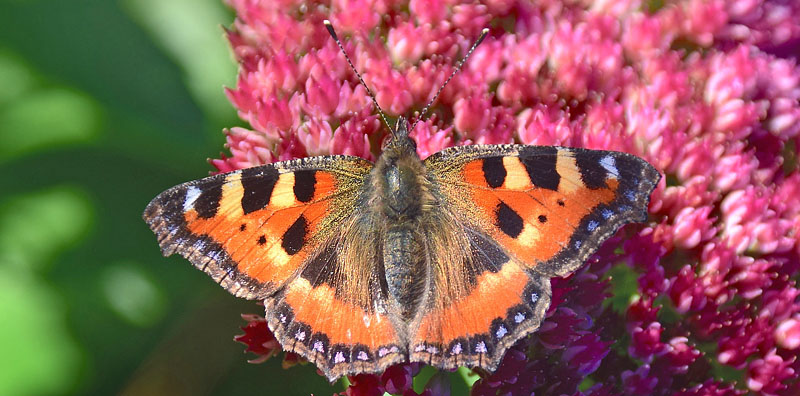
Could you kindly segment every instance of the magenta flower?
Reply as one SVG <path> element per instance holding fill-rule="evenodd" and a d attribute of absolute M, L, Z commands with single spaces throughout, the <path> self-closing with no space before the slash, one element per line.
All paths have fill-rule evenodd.
<path fill-rule="evenodd" d="M 263 317 L 256 315 L 242 315 L 243 319 L 248 322 L 246 326 L 241 328 L 245 333 L 234 338 L 237 341 L 247 345 L 247 350 L 260 356 L 250 362 L 257 363 L 262 362 L 281 351 L 281 347 L 277 340 L 269 330 L 266 321 Z"/>
<path fill-rule="evenodd" d="M 598 251 L 581 270 L 565 279 L 552 279 L 553 303 L 540 330 L 511 348 L 495 373 L 482 373 L 472 388 L 473 394 L 660 395 L 792 395 L 800 393 L 800 287 L 800 173 L 797 148 L 800 143 L 800 2 L 783 0 L 539 1 L 500 0 L 478 4 L 456 0 L 412 1 L 359 0 L 327 2 L 228 0 L 238 17 L 227 34 L 240 68 L 237 85 L 226 93 L 248 127 L 225 130 L 228 153 L 210 162 L 221 172 L 310 155 L 349 154 L 375 160 L 387 133 L 370 100 L 321 22 L 330 18 L 360 73 L 389 117 L 407 116 L 412 119 L 433 96 L 483 27 L 490 27 L 490 34 L 441 94 L 428 116 L 411 133 L 423 158 L 451 145 L 512 142 L 628 151 L 649 160 L 667 177 L 652 195 L 649 224 L 627 226 Z M 399 365 L 381 374 L 352 376 L 347 395 L 409 394 L 420 365 Z M 261 317 L 249 317 L 244 335 L 237 338 L 263 360 L 279 350 Z M 430 381 L 426 394 L 443 394 L 444 381 Z"/>

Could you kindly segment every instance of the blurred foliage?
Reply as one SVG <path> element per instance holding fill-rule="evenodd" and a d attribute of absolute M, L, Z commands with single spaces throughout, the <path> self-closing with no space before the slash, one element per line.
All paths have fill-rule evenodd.
<path fill-rule="evenodd" d="M 147 202 L 169 186 L 206 175 L 211 169 L 204 158 L 216 156 L 223 147 L 222 128 L 241 125 L 221 88 L 235 84 L 236 68 L 220 27 L 229 25 L 234 17 L 220 0 L 125 0 L 118 2 L 95 0 L 4 0 L 0 14 L 0 218 L 0 328 L 0 395 L 127 394 L 133 395 L 296 394 L 330 394 L 330 386 L 308 365 L 283 371 L 277 358 L 263 365 L 248 364 L 240 346 L 231 340 L 242 324 L 239 313 L 261 313 L 256 303 L 236 300 L 179 257 L 163 258 L 151 233 L 140 217 Z"/>

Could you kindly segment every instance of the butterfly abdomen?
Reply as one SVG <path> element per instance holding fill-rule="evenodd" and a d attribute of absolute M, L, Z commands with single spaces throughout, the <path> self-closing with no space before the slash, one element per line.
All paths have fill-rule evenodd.
<path fill-rule="evenodd" d="M 401 313 L 404 320 L 408 321 L 412 319 L 424 294 L 420 293 L 426 289 L 427 267 L 425 260 L 426 256 L 417 231 L 406 225 L 395 225 L 388 228 L 383 241 L 383 263 L 389 294 L 394 300 Z"/>

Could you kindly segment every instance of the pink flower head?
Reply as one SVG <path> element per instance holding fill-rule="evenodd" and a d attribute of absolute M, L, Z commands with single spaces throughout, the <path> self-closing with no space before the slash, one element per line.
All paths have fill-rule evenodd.
<path fill-rule="evenodd" d="M 342 83 L 326 73 L 321 72 L 317 73 L 312 73 L 306 81 L 304 110 L 312 117 L 320 119 L 324 119 L 333 114 L 339 105 L 339 101 Z"/>
<path fill-rule="evenodd" d="M 776 354 L 776 350 L 772 349 L 763 359 L 758 359 L 751 364 L 748 372 L 747 385 L 749 389 L 767 395 L 772 395 L 787 388 L 783 381 L 791 379 L 795 376 L 795 369 L 791 367 L 797 359 L 797 355 L 787 358 Z"/>
<path fill-rule="evenodd" d="M 519 140 L 525 144 L 538 145 L 569 145 L 571 139 L 576 133 L 576 129 L 580 127 L 572 124 L 561 112 L 555 113 L 541 108 L 523 110 L 517 117 L 517 135 Z"/>
<path fill-rule="evenodd" d="M 331 146 L 333 133 L 331 125 L 326 121 L 316 118 L 311 118 L 301 125 L 297 132 L 298 138 L 305 148 L 309 155 L 313 156 L 331 153 Z"/>
<path fill-rule="evenodd" d="M 788 350 L 795 350 L 800 348 L 800 315 L 795 315 L 795 317 L 782 321 L 776 328 L 775 333 L 776 340 L 779 346 Z"/>
<path fill-rule="evenodd" d="M 384 1 L 378 0 L 334 0 L 332 6 L 334 10 L 331 20 L 340 29 L 344 32 L 349 32 L 368 31 L 372 29 L 379 23 L 381 14 L 387 12 L 387 6 Z"/>
<path fill-rule="evenodd" d="M 242 128 L 238 127 L 234 127 L 229 130 L 225 130 L 226 140 L 226 146 L 232 154 L 233 157 L 211 160 L 212 165 L 216 167 L 220 172 L 226 172 L 270 163 L 274 161 L 274 155 L 272 149 L 279 141 L 280 137 L 280 132 L 274 127 L 268 128 L 269 132 L 265 133 L 260 133 Z"/>
<path fill-rule="evenodd" d="M 463 97 L 457 100 L 454 106 L 454 125 L 462 135 L 468 136 L 482 133 L 488 126 L 492 118 L 491 100 L 488 95 L 474 95 L 467 97 Z"/>
<path fill-rule="evenodd" d="M 667 353 L 669 347 L 660 341 L 662 330 L 661 323 L 655 322 L 644 328 L 638 328 L 634 329 L 632 334 L 633 338 L 629 350 L 630 355 L 635 358 L 647 361 L 656 355 Z"/>
<path fill-rule="evenodd" d="M 631 372 L 630 370 L 622 372 L 621 377 L 624 388 L 625 394 L 638 395 L 648 395 L 653 393 L 653 391 L 658 383 L 658 379 L 649 375 L 650 367 L 646 364 Z"/>
<path fill-rule="evenodd" d="M 343 84 L 340 92 L 339 93 L 339 104 L 335 111 L 334 116 L 342 119 L 367 109 L 372 110 L 373 106 L 366 92 L 365 88 L 361 85 L 357 85 L 352 89 L 349 84 Z"/>
<path fill-rule="evenodd" d="M 568 348 L 564 352 L 561 357 L 567 364 L 576 370 L 578 374 L 587 375 L 595 371 L 609 352 L 609 343 L 601 340 L 597 334 L 585 333 L 579 338 Z"/>
<path fill-rule="evenodd" d="M 374 87 L 378 105 L 391 114 L 404 114 L 409 107 L 411 106 L 413 99 L 409 90 L 408 81 L 406 77 L 396 70 L 392 69 L 388 62 L 372 61 L 368 63 L 366 80 L 368 84 Z"/>
<path fill-rule="evenodd" d="M 724 384 L 717 381 L 709 380 L 690 388 L 675 393 L 676 396 L 736 396 L 746 394 L 745 390 L 735 389 L 732 384 Z"/>
<path fill-rule="evenodd" d="M 380 122 L 378 117 L 373 115 L 364 115 L 363 113 L 357 115 L 341 124 L 335 131 L 331 145 L 331 153 L 336 154 L 351 155 L 360 156 L 367 159 L 374 159 L 371 149 L 370 140 L 370 136 L 374 134 L 381 127 Z"/>
<path fill-rule="evenodd" d="M 420 122 L 410 134 L 411 138 L 418 142 L 417 148 L 417 152 L 422 159 L 426 158 L 435 153 L 453 145 L 453 137 L 452 126 L 442 129 L 440 125 L 433 124 L 435 120 L 432 118 L 427 120 Z"/>
<path fill-rule="evenodd" d="M 668 342 L 666 356 L 669 362 L 670 371 L 674 374 L 684 374 L 688 372 L 690 366 L 701 357 L 701 352 L 690 344 L 687 337 L 675 337 Z"/>

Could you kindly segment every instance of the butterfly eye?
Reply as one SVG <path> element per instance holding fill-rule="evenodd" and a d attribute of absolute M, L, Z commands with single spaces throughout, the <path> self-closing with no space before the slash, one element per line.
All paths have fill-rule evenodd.
<path fill-rule="evenodd" d="M 417 150 L 417 145 L 414 139 L 410 137 L 409 136 L 408 140 L 415 151 Z"/>
<path fill-rule="evenodd" d="M 381 152 L 385 151 L 388 146 L 390 145 L 393 140 L 393 136 L 390 134 L 386 134 L 383 139 L 381 145 Z"/>

